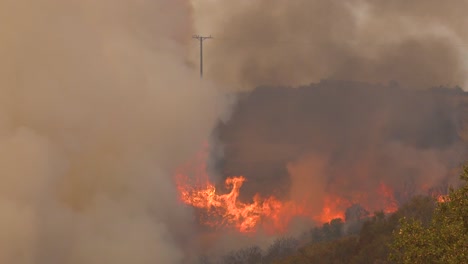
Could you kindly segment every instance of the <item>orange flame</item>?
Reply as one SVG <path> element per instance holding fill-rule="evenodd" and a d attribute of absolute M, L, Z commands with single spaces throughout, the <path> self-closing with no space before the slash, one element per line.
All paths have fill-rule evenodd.
<path fill-rule="evenodd" d="M 439 203 L 444 203 L 449 201 L 449 194 L 440 189 L 429 189 L 428 187 L 429 191 L 429 195 Z"/>
<path fill-rule="evenodd" d="M 388 213 L 392 213 L 397 211 L 398 210 L 398 206 L 397 202 L 394 197 L 394 191 L 388 186 L 383 183 L 380 183 L 380 185 L 379 192 L 384 199 L 383 204 L 384 206 L 383 211 L 388 214 Z"/>
<path fill-rule="evenodd" d="M 442 203 L 444 203 L 450 201 L 450 199 L 449 195 L 445 195 L 442 194 L 438 195 L 436 197 L 437 202 Z"/>
<path fill-rule="evenodd" d="M 231 192 L 224 194 L 218 194 L 215 186 L 208 182 L 204 188 L 195 188 L 185 185 L 178 184 L 178 188 L 183 202 L 196 208 L 205 209 L 207 213 L 211 216 L 211 222 L 206 223 L 212 226 L 233 226 L 241 232 L 252 232 L 259 223 L 266 218 L 270 218 L 275 226 L 279 226 L 280 219 L 278 216 L 281 211 L 283 204 L 273 197 L 263 199 L 258 195 L 254 196 L 252 203 L 244 203 L 239 200 L 239 196 L 240 188 L 246 180 L 243 176 L 227 178 L 225 182 L 226 187 Z"/>
<path fill-rule="evenodd" d="M 285 222 L 286 216 L 279 215 L 295 208 L 289 208 L 274 197 L 262 198 L 258 194 L 254 196 L 252 203 L 244 203 L 239 200 L 240 189 L 246 180 L 244 176 L 230 177 L 225 180 L 225 187 L 229 192 L 222 195 L 215 186 L 209 179 L 207 171 L 206 162 L 208 155 L 208 145 L 205 143 L 203 151 L 197 154 L 194 160 L 180 167 L 176 173 L 176 180 L 177 188 L 179 192 L 180 200 L 184 203 L 203 210 L 204 214 L 203 224 L 215 227 L 234 227 L 241 232 L 255 232 L 257 227 L 261 221 L 267 231 L 274 232 L 285 229 Z M 192 173 L 192 177 L 187 176 Z"/>
<path fill-rule="evenodd" d="M 348 201 L 335 196 L 328 196 L 324 198 L 324 203 L 322 211 L 318 216 L 314 217 L 314 220 L 319 221 L 317 222 L 325 223 L 329 222 L 334 219 L 340 218 L 344 220 L 345 216 L 344 212 L 347 207 L 351 206 L 351 203 Z"/>
<path fill-rule="evenodd" d="M 224 181 L 226 192 L 221 192 L 209 179 L 206 163 L 208 159 L 208 145 L 205 143 L 204 150 L 196 155 L 195 159 L 179 168 L 175 176 L 181 202 L 198 209 L 200 214 L 199 219 L 202 224 L 216 228 L 234 228 L 240 232 L 245 233 L 256 232 L 260 226 L 266 233 L 284 233 L 294 217 L 301 216 L 317 222 L 325 223 L 337 218 L 345 219 L 345 210 L 355 203 L 366 205 L 367 195 L 356 195 L 355 199 L 345 199 L 336 195 L 328 194 L 323 199 L 323 206 L 321 210 L 313 210 L 304 203 L 299 203 L 291 201 L 281 201 L 272 196 L 264 198 L 257 194 L 253 197 L 251 202 L 242 202 L 239 198 L 241 188 L 246 181 L 245 176 L 229 177 Z M 385 213 L 395 212 L 398 208 L 397 202 L 393 196 L 393 190 L 382 182 L 377 192 L 379 199 L 376 204 L 382 208 L 365 208 L 376 210 L 383 208 Z"/>

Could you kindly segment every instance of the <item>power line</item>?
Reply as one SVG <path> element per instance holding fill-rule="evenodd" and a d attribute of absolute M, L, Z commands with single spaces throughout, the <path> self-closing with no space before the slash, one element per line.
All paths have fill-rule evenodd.
<path fill-rule="evenodd" d="M 211 36 L 207 36 L 193 35 L 192 38 L 199 40 L 200 44 L 200 78 L 203 78 L 203 41 L 208 40 L 206 39 L 210 39 L 214 38 L 210 35 Z"/>
<path fill-rule="evenodd" d="M 323 45 L 325 44 L 329 45 L 329 43 L 324 43 L 320 44 L 320 42 L 316 39 L 288 39 L 284 38 L 274 39 L 267 39 L 269 40 L 261 39 L 261 40 L 253 38 L 239 38 L 222 36 L 218 36 L 216 39 L 221 41 L 241 43 L 257 43 L 261 44 L 268 43 L 268 45 L 307 45 L 309 44 L 317 46 L 318 45 Z M 357 40 L 353 42 L 335 42 L 343 44 L 347 46 L 377 46 L 385 47 L 398 45 L 405 44 L 402 41 L 398 42 L 389 42 L 387 43 L 383 42 L 377 43 L 379 42 L 367 41 L 361 42 Z M 450 43 L 450 46 L 457 47 L 463 47 L 468 48 L 468 43 L 452 42 L 454 43 Z"/>

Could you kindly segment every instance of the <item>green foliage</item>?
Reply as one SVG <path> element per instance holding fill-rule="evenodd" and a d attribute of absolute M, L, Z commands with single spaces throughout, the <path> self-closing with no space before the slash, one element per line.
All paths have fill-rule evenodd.
<path fill-rule="evenodd" d="M 392 215 L 387 216 L 382 212 L 377 212 L 371 217 L 360 224 L 362 226 L 359 233 L 352 232 L 353 235 L 349 235 L 349 227 L 357 223 L 345 223 L 338 219 L 324 225 L 320 228 L 314 228 L 311 232 L 311 243 L 299 249 L 297 253 L 286 257 L 275 263 L 285 264 L 320 263 L 345 263 L 358 264 L 393 263 L 387 259 L 390 252 L 390 245 L 393 239 L 393 232 L 399 225 L 399 218 L 404 217 L 418 220 L 425 225 L 429 224 L 435 207 L 435 202 L 431 197 L 420 197 L 415 197 L 407 204 L 401 207 L 397 212 Z"/>
<path fill-rule="evenodd" d="M 445 202 L 439 203 L 434 213 L 432 220 L 427 227 L 421 220 L 406 217 L 401 219 L 400 224 L 400 228 L 394 231 L 394 241 L 392 245 L 393 250 L 390 259 L 399 263 L 468 263 L 468 166 L 463 169 L 461 179 L 464 183 L 461 188 L 455 190 L 451 190 Z"/>
<path fill-rule="evenodd" d="M 353 236 L 339 239 L 338 240 L 319 243 L 300 249 L 298 254 L 292 255 L 276 263 L 282 264 L 305 263 L 327 263 L 334 264 L 349 263 L 349 256 L 352 256 L 358 243 L 358 239 Z"/>
<path fill-rule="evenodd" d="M 424 196 L 416 196 L 408 203 L 404 205 L 395 213 L 391 217 L 396 225 L 398 225 L 399 220 L 404 217 L 411 219 L 416 219 L 420 220 L 423 226 L 428 226 L 432 220 L 434 211 L 436 207 L 436 203 L 432 197 Z"/>
<path fill-rule="evenodd" d="M 341 238 L 344 234 L 343 230 L 344 226 L 344 222 L 339 218 L 335 219 L 334 219 L 329 223 L 325 223 L 321 228 L 317 227 L 312 229 L 310 232 L 311 241 L 315 243 L 316 242 L 325 242 L 335 240 Z"/>
<path fill-rule="evenodd" d="M 262 261 L 262 251 L 259 247 L 255 246 L 254 246 L 246 248 L 236 251 L 232 252 L 223 257 L 223 264 L 260 264 Z"/>
<path fill-rule="evenodd" d="M 313 228 L 308 236 L 308 242 L 301 243 L 293 238 L 284 238 L 276 240 L 264 253 L 257 247 L 243 249 L 225 256 L 221 263 L 249 263 L 256 264 L 277 263 L 281 264 L 322 263 L 378 264 L 391 263 L 468 263 L 468 167 L 465 167 L 461 178 L 465 183 L 460 189 L 450 191 L 447 202 L 438 204 L 433 198 L 425 196 L 414 197 L 410 202 L 400 207 L 398 211 L 391 215 L 386 215 L 382 212 L 375 212 L 372 217 L 361 218 L 363 215 L 368 216 L 368 212 L 363 212 L 357 207 L 349 211 L 346 223 L 339 219 L 335 219 L 321 227 Z"/>
<path fill-rule="evenodd" d="M 377 261 L 382 261 L 386 260 L 389 252 L 388 244 L 391 239 L 392 233 L 396 225 L 395 224 L 393 218 L 387 218 L 383 212 L 376 212 L 372 218 L 364 224 L 359 236 L 359 242 L 356 248 L 356 250 L 349 263 L 374 263 Z"/>
<path fill-rule="evenodd" d="M 288 256 L 295 254 L 298 248 L 299 242 L 299 241 L 293 238 L 280 238 L 275 241 L 268 249 L 265 255 L 262 259 L 262 263 L 273 263 L 282 259 L 283 259 Z"/>

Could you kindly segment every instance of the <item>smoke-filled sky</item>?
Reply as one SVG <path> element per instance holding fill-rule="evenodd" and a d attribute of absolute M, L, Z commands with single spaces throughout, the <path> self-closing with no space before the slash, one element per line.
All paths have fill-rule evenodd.
<path fill-rule="evenodd" d="M 225 156 L 219 167 L 225 175 L 245 175 L 249 181 L 243 186 L 243 197 L 247 200 L 258 192 L 266 196 L 274 194 L 285 199 L 307 200 L 316 210 L 320 210 L 325 196 L 330 194 L 358 202 L 364 193 L 371 209 L 378 209 L 382 182 L 397 192 L 396 197 L 402 203 L 409 195 L 423 192 L 433 186 L 441 185 L 454 175 L 451 169 L 457 167 L 466 146 L 461 140 L 458 124 L 465 122 L 467 115 L 461 113 L 467 98 L 457 99 L 437 92 L 418 93 L 425 89 L 438 86 L 453 87 L 458 85 L 465 88 L 468 80 L 468 42 L 467 19 L 468 1 L 456 0 L 445 3 L 434 0 L 407 1 L 337 0 L 301 0 L 293 1 L 271 0 L 234 1 L 222 0 L 197 0 L 195 6 L 197 33 L 215 37 L 204 44 L 205 74 L 225 87 L 250 91 L 245 100 L 241 100 L 230 121 L 218 131 L 225 148 Z M 307 85 L 299 89 L 273 88 L 278 86 L 296 87 Z M 198 46 L 195 42 L 193 58 L 197 59 Z M 339 82 L 320 82 L 331 79 Z"/>
<path fill-rule="evenodd" d="M 192 8 L 190 1 L 158 0 L 85 0 L 73 1 L 51 0 L 32 0 L 22 1 L 0 0 L 0 7 L 0 116 L 0 263 L 24 264 L 67 263 L 72 264 L 115 263 L 187 263 L 187 249 L 196 250 L 197 243 L 190 240 L 194 232 L 191 213 L 179 205 L 171 174 L 174 168 L 194 153 L 209 134 L 222 111 L 223 97 L 208 82 L 200 83 L 197 69 L 187 66 L 187 52 L 193 31 Z"/>
<path fill-rule="evenodd" d="M 201 34 L 212 34 L 216 38 L 206 43 L 206 72 L 221 82 L 245 89 L 251 89 L 257 85 L 290 85 L 305 84 L 331 78 L 384 83 L 393 80 L 410 87 L 421 88 L 440 85 L 453 86 L 467 83 L 468 58 L 467 17 L 468 2 L 464 0 L 452 0 L 446 3 L 435 0 L 408 1 L 404 0 L 388 1 L 354 0 L 350 1 L 330 0 L 302 0 L 292 1 L 270 0 L 237 1 L 219 0 L 196 0 L 197 27 Z"/>
<path fill-rule="evenodd" d="M 0 180 L 0 263 L 29 264 L 62 263 L 66 264 L 123 263 L 189 263 L 191 256 L 198 253 L 197 231 L 192 212 L 179 204 L 171 173 L 180 164 L 195 153 L 230 107 L 223 93 L 228 87 L 251 89 L 260 84 L 293 85 L 329 78 L 376 82 L 394 80 L 411 87 L 446 84 L 461 85 L 465 82 L 463 48 L 466 44 L 467 1 L 453 0 L 449 5 L 435 1 L 378 1 L 287 1 L 119 0 L 0 0 Z M 206 44 L 206 80 L 200 82 L 195 60 L 197 44 L 191 34 L 213 34 L 216 38 Z M 292 171 L 298 171 L 293 165 L 282 164 Z"/>

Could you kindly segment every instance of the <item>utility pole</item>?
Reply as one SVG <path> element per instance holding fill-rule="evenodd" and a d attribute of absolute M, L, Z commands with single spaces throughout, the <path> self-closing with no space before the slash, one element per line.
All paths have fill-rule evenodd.
<path fill-rule="evenodd" d="M 207 39 L 211 39 L 214 38 L 210 35 L 211 36 L 205 36 L 195 35 L 191 37 L 198 40 L 199 40 L 200 44 L 200 78 L 203 78 L 203 41 Z"/>

